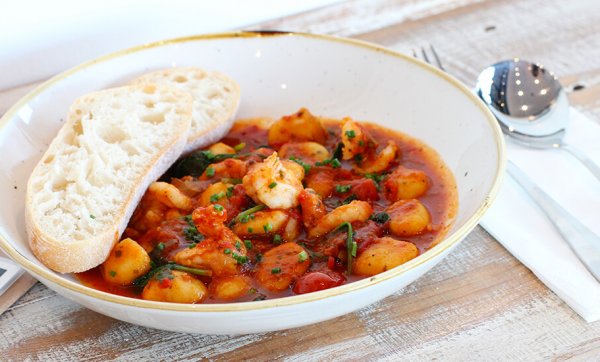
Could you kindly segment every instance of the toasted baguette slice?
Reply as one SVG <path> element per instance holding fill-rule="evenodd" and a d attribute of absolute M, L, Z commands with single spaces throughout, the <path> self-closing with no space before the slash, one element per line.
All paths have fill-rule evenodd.
<path fill-rule="evenodd" d="M 131 81 L 131 84 L 138 84 L 149 83 L 170 85 L 186 91 L 191 94 L 194 100 L 193 109 L 192 126 L 184 153 L 212 144 L 223 137 L 231 127 L 240 102 L 240 88 L 234 80 L 221 73 L 213 71 L 209 72 L 199 68 L 189 67 L 177 67 L 157 71 L 145 74 Z"/>
<path fill-rule="evenodd" d="M 27 187 L 26 202 L 26 223 L 31 247 L 35 255 L 47 266 L 59 272 L 81 272 L 97 266 L 104 261 L 124 230 L 133 211 L 150 183 L 161 175 L 181 154 L 185 146 L 191 122 L 192 100 L 188 94 L 174 87 L 148 85 L 130 86 L 104 90 L 81 97 L 71 106 L 67 120 L 30 176 Z"/>

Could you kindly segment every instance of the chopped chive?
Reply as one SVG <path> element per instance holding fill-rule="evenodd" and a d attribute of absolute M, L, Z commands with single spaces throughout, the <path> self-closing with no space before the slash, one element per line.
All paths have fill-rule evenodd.
<path fill-rule="evenodd" d="M 231 198 L 233 195 L 234 187 L 232 186 L 230 186 L 227 188 L 226 195 L 227 198 Z"/>
<path fill-rule="evenodd" d="M 231 221 L 231 225 L 237 222 L 240 222 L 243 217 L 247 221 L 246 217 L 265 208 L 265 205 L 257 205 L 253 207 L 242 212 L 238 214 L 236 218 L 235 218 Z"/>
<path fill-rule="evenodd" d="M 279 267 L 275 267 L 277 268 L 272 268 L 271 270 L 271 274 L 277 274 L 281 273 L 281 268 Z"/>
<path fill-rule="evenodd" d="M 237 242 L 236 240 L 235 246 L 237 250 L 241 250 L 241 246 L 242 246 L 241 242 L 238 240 Z"/>
<path fill-rule="evenodd" d="M 183 271 L 192 274 L 202 276 L 212 276 L 212 272 L 211 270 L 207 270 L 195 268 L 188 267 L 181 265 L 177 264 L 173 264 L 171 268 L 175 270 Z"/>
<path fill-rule="evenodd" d="M 225 195 L 223 192 L 219 192 L 219 193 L 214 194 L 210 196 L 210 202 L 213 203 L 217 202 L 217 201 Z"/>
<path fill-rule="evenodd" d="M 224 209 L 225 208 L 221 205 L 219 204 L 215 204 L 213 205 L 215 210 L 218 212 L 222 212 Z"/>
<path fill-rule="evenodd" d="M 344 193 L 348 192 L 351 188 L 353 186 L 349 185 L 336 185 L 335 191 L 338 193 Z"/>
<path fill-rule="evenodd" d="M 232 257 L 238 264 L 243 264 L 247 262 L 249 257 L 241 255 L 233 252 Z"/>
<path fill-rule="evenodd" d="M 246 223 L 248 222 L 250 218 L 249 215 L 244 215 L 240 220 L 241 223 Z"/>
<path fill-rule="evenodd" d="M 278 244 L 280 244 L 282 240 L 281 235 L 277 234 L 276 233 L 273 237 L 273 243 Z"/>
<path fill-rule="evenodd" d="M 160 251 L 164 250 L 165 246 L 166 245 L 162 242 L 161 242 L 157 244 L 156 247 L 157 250 Z"/>
<path fill-rule="evenodd" d="M 363 140 L 359 140 L 358 144 L 359 144 L 360 147 L 363 147 L 364 145 L 364 141 Z"/>
<path fill-rule="evenodd" d="M 188 249 L 192 249 L 199 243 L 193 243 L 189 245 L 188 248 Z"/>
<path fill-rule="evenodd" d="M 257 293 L 258 290 L 255 288 L 253 287 L 249 289 L 247 293 L 248 294 L 250 295 L 253 294 Z"/>
<path fill-rule="evenodd" d="M 199 232 L 193 223 L 189 223 L 190 226 L 184 229 L 183 232 L 184 235 L 187 240 L 197 243 L 203 240 L 204 236 Z"/>
<path fill-rule="evenodd" d="M 238 152 L 245 148 L 246 147 L 246 143 L 242 142 L 238 144 L 233 147 L 233 149 L 237 152 Z"/>
<path fill-rule="evenodd" d="M 248 227 L 247 230 L 249 233 L 253 233 L 253 228 L 252 227 Z"/>
<path fill-rule="evenodd" d="M 275 182 L 273 182 L 271 183 L 267 186 L 271 189 L 275 188 L 277 185 L 277 183 Z"/>
<path fill-rule="evenodd" d="M 266 233 L 270 232 L 271 230 L 272 232 L 273 227 L 271 223 L 266 223 L 268 224 L 263 225 L 263 228 Z"/>
<path fill-rule="evenodd" d="M 334 168 L 339 168 L 341 167 L 341 163 L 337 158 L 333 158 L 331 162 L 331 166 Z"/>
<path fill-rule="evenodd" d="M 253 246 L 251 240 L 244 240 L 244 243 L 247 249 L 252 249 Z"/>
<path fill-rule="evenodd" d="M 206 170 L 206 176 L 209 177 L 213 177 L 215 174 L 215 169 L 212 167 L 208 167 Z"/>
<path fill-rule="evenodd" d="M 357 154 L 354 156 L 354 160 L 358 163 L 362 162 L 363 160 L 363 155 L 361 154 Z"/>
<path fill-rule="evenodd" d="M 262 261 L 263 255 L 261 253 L 257 253 L 255 257 L 256 258 L 256 262 L 258 263 Z"/>
<path fill-rule="evenodd" d="M 295 157 L 296 156 L 293 156 L 289 157 L 290 160 L 295 162 L 303 167 L 305 171 L 305 173 L 309 173 L 311 169 L 312 166 L 304 162 L 300 159 Z"/>
<path fill-rule="evenodd" d="M 349 276 L 352 272 L 352 261 L 356 254 L 357 244 L 353 238 L 353 232 L 352 225 L 348 222 L 344 222 L 335 229 L 335 231 L 339 230 L 345 227 L 347 228 L 347 238 L 346 242 L 347 254 L 347 272 Z"/>
<path fill-rule="evenodd" d="M 345 133 L 346 136 L 350 139 L 351 139 L 355 138 L 356 135 L 354 130 L 347 130 Z"/>
<path fill-rule="evenodd" d="M 304 250 L 298 254 L 298 260 L 299 262 L 303 262 L 307 260 L 308 258 L 308 253 Z"/>
<path fill-rule="evenodd" d="M 117 273 L 113 270 L 112 269 L 109 273 L 110 276 L 114 278 L 115 277 Z"/>
<path fill-rule="evenodd" d="M 92 219 L 95 219 L 97 217 L 95 215 L 91 214 L 88 216 Z"/>
<path fill-rule="evenodd" d="M 223 253 L 227 255 L 231 254 L 232 250 L 231 252 L 231 249 L 227 248 L 225 248 L 223 252 L 225 252 Z"/>

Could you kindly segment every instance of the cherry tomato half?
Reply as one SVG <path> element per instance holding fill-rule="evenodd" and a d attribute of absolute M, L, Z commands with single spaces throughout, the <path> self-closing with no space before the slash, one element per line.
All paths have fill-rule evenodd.
<path fill-rule="evenodd" d="M 344 276 L 338 273 L 332 272 L 325 273 L 325 272 L 316 271 L 307 273 L 297 280 L 293 288 L 293 292 L 297 294 L 303 294 L 331 288 L 342 284 L 345 280 Z"/>

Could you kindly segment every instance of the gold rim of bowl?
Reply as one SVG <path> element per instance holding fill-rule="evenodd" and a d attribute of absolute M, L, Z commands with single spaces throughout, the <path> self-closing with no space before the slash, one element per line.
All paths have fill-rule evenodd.
<path fill-rule="evenodd" d="M 198 35 L 160 41 L 133 47 L 112 53 L 81 64 L 53 77 L 33 90 L 11 107 L 0 120 L 1 129 L 15 116 L 19 109 L 45 90 L 71 75 L 95 64 L 148 49 L 180 43 L 232 38 L 253 38 L 279 36 L 289 36 L 311 38 L 326 41 L 338 42 L 360 47 L 410 62 L 444 79 L 463 93 L 482 111 L 494 132 L 494 136 L 498 149 L 498 165 L 493 185 L 478 210 L 460 227 L 435 246 L 415 259 L 383 273 L 338 287 L 317 292 L 263 301 L 220 304 L 181 304 L 149 301 L 116 295 L 100 291 L 66 279 L 59 275 L 42 267 L 26 258 L 11 245 L 4 236 L 0 234 L 0 247 L 15 261 L 35 276 L 74 292 L 80 293 L 86 296 L 131 307 L 139 307 L 151 309 L 187 312 L 238 312 L 288 306 L 325 299 L 371 286 L 398 276 L 431 260 L 457 243 L 474 229 L 499 192 L 505 166 L 504 138 L 494 117 L 484 104 L 465 86 L 457 80 L 439 69 L 414 58 L 371 43 L 353 39 L 306 33 L 270 31 L 244 31 Z"/>

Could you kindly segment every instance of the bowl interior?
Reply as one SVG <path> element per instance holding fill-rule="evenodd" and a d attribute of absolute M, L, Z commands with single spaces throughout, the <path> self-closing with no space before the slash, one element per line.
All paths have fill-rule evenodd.
<path fill-rule="evenodd" d="M 420 139 L 437 150 L 456 177 L 459 197 L 459 209 L 456 221 L 448 236 L 469 224 L 475 225 L 495 192 L 502 167 L 503 156 L 501 135 L 491 115 L 464 87 L 447 75 L 412 59 L 364 43 L 300 34 L 279 34 L 271 36 L 252 34 L 225 34 L 184 39 L 141 47 L 106 56 L 73 69 L 46 83 L 16 105 L 2 118 L 0 132 L 0 152 L 4 160 L 0 164 L 0 234 L 14 249 L 44 270 L 51 271 L 37 261 L 29 249 L 24 224 L 24 197 L 28 176 L 61 126 L 70 104 L 78 97 L 88 92 L 123 84 L 130 78 L 150 70 L 175 66 L 197 66 L 226 73 L 238 81 L 242 90 L 242 100 L 238 117 L 279 116 L 293 112 L 304 105 L 315 114 L 337 118 L 347 116 L 380 124 L 403 132 Z"/>

